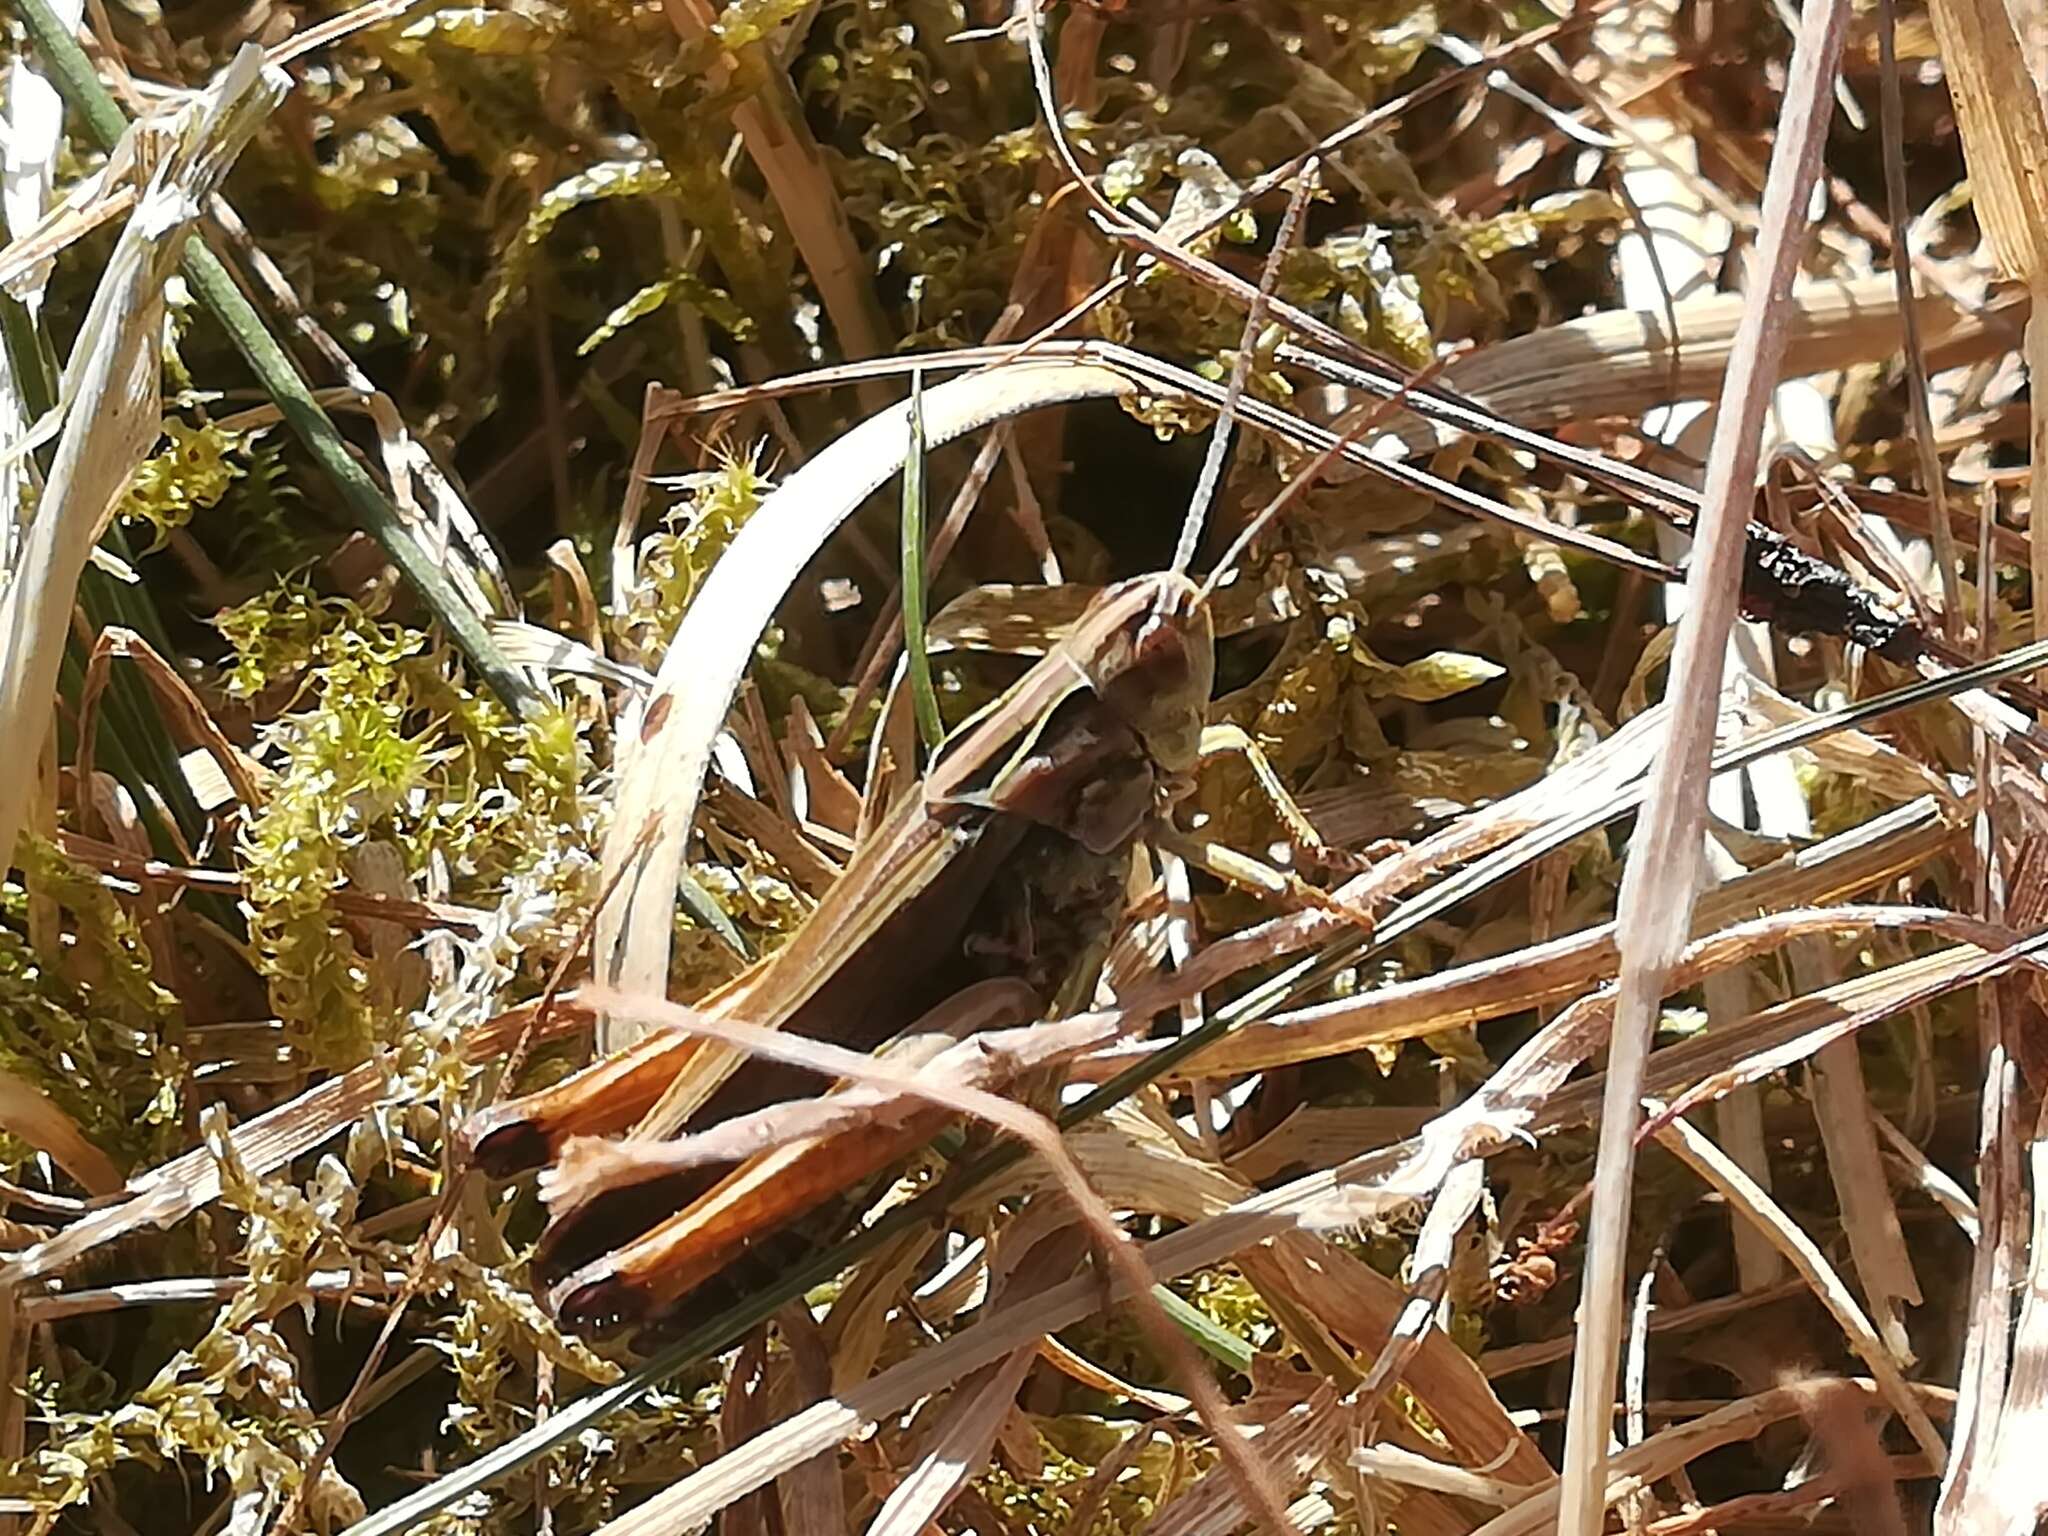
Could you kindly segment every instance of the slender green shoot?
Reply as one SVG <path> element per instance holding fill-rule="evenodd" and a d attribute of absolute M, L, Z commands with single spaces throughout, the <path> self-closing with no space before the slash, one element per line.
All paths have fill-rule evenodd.
<path fill-rule="evenodd" d="M 924 471 L 925 447 L 921 371 L 913 371 L 908 413 L 909 443 L 902 479 L 901 530 L 901 603 L 909 683 L 918 730 L 927 750 L 935 751 L 944 734 L 927 648 L 925 562 L 926 489 Z"/>
<path fill-rule="evenodd" d="M 1251 1344 L 1223 1327 L 1184 1298 L 1163 1284 L 1152 1287 L 1155 1299 L 1168 1316 L 1199 1349 L 1227 1367 L 1241 1373 L 1248 1373 L 1256 1352 Z"/>

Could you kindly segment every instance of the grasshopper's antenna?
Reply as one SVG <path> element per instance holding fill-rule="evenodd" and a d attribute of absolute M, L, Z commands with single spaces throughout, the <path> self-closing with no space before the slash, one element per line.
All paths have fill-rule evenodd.
<path fill-rule="evenodd" d="M 1284 485 L 1268 504 L 1239 534 L 1198 590 L 1197 604 L 1206 603 L 1217 586 L 1232 573 L 1248 548 L 1322 472 L 1329 463 L 1399 407 L 1410 394 L 1431 382 L 1465 347 L 1445 351 L 1379 401 L 1340 436 L 1336 438 Z"/>
<path fill-rule="evenodd" d="M 1234 427 L 1236 406 L 1248 378 L 1251 359 L 1264 324 L 1268 301 L 1275 289 L 1287 252 L 1292 248 L 1308 203 L 1319 185 L 1319 160 L 1311 155 L 1296 177 L 1282 221 L 1262 271 L 1259 288 L 1249 308 L 1234 364 L 1212 433 L 1202 469 L 1182 524 L 1171 568 L 1175 575 L 1186 574 L 1193 560 L 1223 468 Z M 1169 212 L 1168 229 L 1175 223 Z"/>

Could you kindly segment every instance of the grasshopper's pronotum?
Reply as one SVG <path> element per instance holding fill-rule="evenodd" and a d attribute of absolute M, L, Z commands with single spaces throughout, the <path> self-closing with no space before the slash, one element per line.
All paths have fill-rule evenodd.
<path fill-rule="evenodd" d="M 1041 997 L 1073 968 L 1077 950 L 1105 940 L 1120 906 L 1122 858 L 1133 836 L 1183 794 L 1197 759 L 1214 670 L 1210 615 L 1186 577 L 1159 574 L 1123 582 L 1100 593 L 1076 625 L 1004 697 L 953 735 L 917 792 L 904 796 L 858 847 L 843 873 L 787 945 L 700 1004 L 704 1011 L 869 1049 L 913 1020 L 1001 867 L 1016 858 L 1079 862 L 1093 872 L 1063 876 L 1081 911 L 1060 956 L 1019 962 Z M 557 1214 L 537 1261 L 563 1322 L 590 1331 L 667 1314 L 689 1292 L 759 1240 L 913 1150 L 946 1118 L 940 1113 L 758 1156 L 709 1189 L 698 1174 L 654 1180 Z M 655 1036 L 544 1091 L 485 1111 L 467 1130 L 478 1163 L 505 1175 L 551 1160 L 571 1136 L 624 1132 L 669 1135 L 684 1116 L 666 1111 L 662 1095 L 701 1046 L 694 1038 Z M 752 1062 L 732 1076 L 695 1119 L 721 1120 L 806 1089 L 787 1071 Z"/>

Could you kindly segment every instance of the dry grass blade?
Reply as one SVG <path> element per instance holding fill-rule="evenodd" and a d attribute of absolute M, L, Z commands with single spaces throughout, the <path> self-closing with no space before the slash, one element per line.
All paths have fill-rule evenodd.
<path fill-rule="evenodd" d="M 1353 1453 L 1352 1464 L 1367 1475 L 1409 1486 L 1429 1489 L 1494 1507 L 1510 1506 L 1529 1496 L 1531 1490 L 1513 1482 L 1471 1472 L 1392 1445 L 1381 1444 L 1360 1448 Z"/>
<path fill-rule="evenodd" d="M 13 1073 L 0 1070 L 0 1128 L 43 1153 L 93 1197 L 105 1196 L 120 1191 L 123 1181 L 118 1169 L 105 1153 L 88 1139 L 76 1122 L 33 1085 Z"/>
<path fill-rule="evenodd" d="M 1732 1088 L 1807 1057 L 1831 1041 L 1905 1009 L 1984 979 L 2024 959 L 2004 952 L 1989 956 L 1972 944 L 1936 952 L 1772 1006 L 1729 1029 L 1669 1046 L 1651 1055 L 1647 1081 L 1651 1094 L 1676 1100 L 1665 1117 L 1710 1102 Z M 1537 1131 L 1596 1122 L 1604 1083 L 1600 1077 L 1563 1087 L 1564 1079 L 1602 1044 L 1616 1001 L 1613 987 L 1590 995 L 1557 1016 L 1513 1057 L 1480 1097 L 1490 1101 L 1490 1113 L 1509 1119 L 1518 1110 Z"/>
<path fill-rule="evenodd" d="M 1642 801 L 1641 755 L 1655 745 L 1630 725 L 1583 759 L 1620 784 L 1590 806 L 1580 794 L 1565 800 L 1558 792 L 1576 779 L 1574 765 L 1539 785 L 1462 821 L 1341 887 L 1334 895 L 1339 914 L 1321 909 L 1251 928 L 1211 946 L 1187 966 L 1171 987 L 1144 1000 L 1170 1001 L 1188 988 L 1211 985 L 1243 968 L 1354 926 L 1352 912 L 1468 851 L 1490 847 L 1495 851 L 1444 878 L 1380 922 L 1370 939 L 1331 944 L 1317 960 L 1302 962 L 1234 1002 L 1211 1033 L 1270 1015 L 1296 988 L 1328 977 L 1423 925 L 1522 866 L 1635 809 Z M 1996 662 L 1979 664 L 1759 735 L 1714 756 L 1712 772 L 1729 772 L 1920 701 L 1953 695 L 2048 661 L 2048 642 L 2012 651 Z M 1174 1061 L 1209 1043 L 1210 1034 L 1187 1037 L 1160 1055 Z M 1562 801 L 1545 822 L 1523 822 L 1545 797 Z M 1637 717 L 1647 727 L 1653 716 Z"/>
<path fill-rule="evenodd" d="M 1761 428 L 1786 341 L 1783 298 L 1805 248 L 1807 206 L 1825 138 L 1828 99 L 1847 24 L 1847 7 L 1820 0 L 1802 18 L 1765 193 L 1761 245 L 1740 336 L 1724 387 L 1708 464 L 1687 606 L 1672 670 L 1673 721 L 1669 754 L 1653 776 L 1617 906 L 1622 971 L 1600 1139 L 1582 1318 L 1582 1349 L 1575 1360 L 1559 1526 L 1562 1536 L 1596 1536 L 1604 1522 L 1604 1477 L 1634 1163 L 1634 1131 L 1651 1023 L 1684 940 L 1699 867 L 1704 799 L 1725 648 L 1736 613 Z"/>
<path fill-rule="evenodd" d="M 1928 10 L 1938 39 L 1971 173 L 1972 187 L 1995 257 L 2007 276 L 2036 286 L 2048 268 L 2048 225 L 2043 225 L 2044 197 L 2048 197 L 2048 92 L 2030 64 L 2018 22 L 2020 12 L 1998 0 L 1932 0 Z"/>
<path fill-rule="evenodd" d="M 1933 0 L 1929 7 L 1942 52 L 1990 252 L 2005 274 L 2026 283 L 2035 305 L 2024 340 L 2030 378 L 2048 378 L 2048 88 L 2040 77 L 2038 61 L 2030 63 L 2020 28 L 2021 11 L 1997 0 Z M 2037 389 L 2030 402 L 2031 501 L 2035 508 L 2048 504 L 2048 408 Z M 2031 532 L 2031 570 L 2037 589 L 2048 590 L 2048 544 L 2036 523 Z M 2035 635 L 2048 637 L 2048 608 L 2035 604 Z"/>
<path fill-rule="evenodd" d="M 71 1317 L 93 1315 L 125 1309 L 222 1302 L 249 1288 L 252 1282 L 243 1278 L 207 1276 L 169 1279 L 22 1298 L 19 1315 L 29 1323 L 50 1323 Z M 406 1278 L 398 1273 L 369 1278 L 350 1270 L 319 1271 L 308 1277 L 305 1287 L 312 1296 L 344 1302 L 356 1296 L 381 1296 L 397 1290 Z"/>
<path fill-rule="evenodd" d="M 92 716 L 113 659 L 133 661 L 176 730 L 176 737 L 209 755 L 232 795 L 246 806 L 260 804 L 265 770 L 250 755 L 232 743 L 188 683 L 141 635 L 124 628 L 113 626 L 103 629 L 94 643 L 81 696 L 79 761 L 82 769 L 92 764 Z"/>
<path fill-rule="evenodd" d="M 736 1116 L 699 1132 L 664 1141 L 573 1137 L 541 1179 L 541 1194 L 550 1204 L 572 1209 L 606 1189 L 710 1163 L 737 1163 L 798 1141 L 822 1140 L 842 1131 L 907 1123 L 917 1111 L 955 1091 L 992 1089 L 1025 1072 L 1046 1066 L 1114 1035 L 1116 1024 L 1099 1016 L 1012 1028 L 989 1027 L 1034 1014 L 1038 1001 L 1030 989 L 1015 981 L 993 981 L 960 993 L 946 1003 L 943 1027 L 925 1028 L 875 1058 L 881 1080 L 852 1082 L 827 1095 Z M 828 1070 L 836 1058 L 803 1037 L 773 1034 L 774 1053 L 792 1064 Z M 692 1031 L 765 1055 L 772 1053 L 761 1032 L 721 1025 L 697 1015 Z"/>
<path fill-rule="evenodd" d="M 1958 1404 L 1949 1465 L 1937 1511 L 1944 1525 L 1953 1525 L 1974 1496 L 1974 1484 L 1995 1443 L 2010 1356 L 2015 1279 L 2024 1270 L 2025 1225 L 2012 1155 L 2018 1103 L 2018 1071 L 2000 1033 L 1993 1029 L 1984 1055 L 1978 1131 L 1976 1196 L 1980 1217 L 1971 1275 L 1970 1327 L 1958 1376 Z M 1995 1025 L 2000 1021 L 1994 1000 L 1986 1022 Z"/>
<path fill-rule="evenodd" d="M 1650 1121 L 1654 1127 L 1745 1082 L 1756 1081 L 1889 1014 L 1908 1009 L 1963 986 L 1974 985 L 2022 964 L 2041 965 L 2048 946 L 2048 931 L 1986 953 L 1967 947 L 1938 952 L 1794 1000 L 1769 1012 L 1784 1018 L 1809 1009 L 1817 1002 L 1856 1001 L 1836 1016 L 1768 1044 L 1760 1042 L 1738 1062 L 1717 1071 L 1679 1096 L 1678 1101 Z M 1949 917 L 1945 923 L 1974 927 Z M 1938 918 L 1930 926 L 1944 926 Z"/>
<path fill-rule="evenodd" d="M 2010 1368 L 1993 1438 L 1965 1486 L 1967 1493 L 1956 1512 L 1955 1529 L 2013 1536 L 2036 1530 L 2048 1504 L 2038 1467 L 2040 1440 L 2048 1421 L 2048 1297 L 2048 1161 L 2048 1125 L 2037 1123 L 2028 1149 L 2030 1182 L 2033 1198 L 2033 1226 Z"/>
<path fill-rule="evenodd" d="M 1282 1381 L 1249 1397 L 1240 1410 L 1244 1421 L 1254 1432 L 1261 1455 L 1280 1469 L 1279 1478 L 1291 1488 L 1305 1480 L 1351 1435 L 1360 1415 L 1356 1403 L 1340 1402 L 1333 1385 L 1305 1374 L 1301 1381 Z M 1228 1536 L 1244 1526 L 1248 1513 L 1239 1492 L 1228 1479 L 1211 1472 L 1159 1510 L 1148 1528 L 1156 1536 Z"/>
<path fill-rule="evenodd" d="M 0 1288 L 60 1272 L 95 1250 L 143 1227 L 168 1227 L 221 1197 L 221 1165 L 203 1145 L 127 1182 L 131 1198 L 84 1216 L 53 1237 L 31 1246 L 0 1267 Z M 388 1065 L 375 1061 L 319 1084 L 234 1130 L 231 1138 L 237 1159 L 258 1177 L 273 1172 L 315 1148 L 372 1111 L 389 1087 Z M 475 1063 L 500 1057 L 534 1026 L 537 1007 L 528 1004 L 487 1020 L 464 1034 L 464 1054 Z M 557 1003 L 551 1031 L 589 1026 L 592 1015 L 579 1005 Z"/>
<path fill-rule="evenodd" d="M 1634 805 L 1641 776 L 1663 742 L 1664 717 L 1661 709 L 1645 714 L 1535 784 L 1461 819 L 1340 886 L 1333 895 L 1346 907 L 1367 909 L 1454 864 L 1474 861 L 1441 884 L 1477 889 L 1504 868 L 1515 868 L 1535 853 L 1515 846 L 1518 839 L 1547 851 L 1558 844 L 1560 821 L 1590 802 L 1622 807 Z M 1327 910 L 1311 910 L 1257 924 L 1207 946 L 1180 975 L 1183 985 L 1212 985 L 1247 967 L 1335 939 L 1353 928 L 1350 918 Z"/>
<path fill-rule="evenodd" d="M 1666 334 L 1670 322 L 1655 310 L 1620 309 L 1582 316 L 1474 351 L 1447 364 L 1441 385 L 1527 427 L 1552 429 L 1605 416 L 1633 415 L 1670 402 L 1709 396 L 1724 376 L 1735 348 L 1744 302 L 1739 294 L 1715 294 L 1684 298 L 1675 305 L 1676 337 Z M 1890 278 L 1801 283 L 1792 295 L 1787 367 L 1804 377 L 1883 359 L 1895 352 L 1901 308 Z M 1916 301 L 1914 312 L 1929 356 L 1949 367 L 1999 350 L 2009 326 L 2023 322 L 2027 300 L 2018 294 L 1989 313 L 1965 311 L 1944 296 L 1930 295 Z M 1433 450 L 1455 435 L 1439 424 L 1408 415 L 1392 430 L 1410 452 Z"/>
<path fill-rule="evenodd" d="M 1289 1303 L 1345 1347 L 1385 1355 L 1409 1305 L 1400 1287 L 1327 1238 L 1295 1231 L 1239 1256 L 1240 1266 L 1271 1304 Z M 1104 1197 L 1135 1210 L 1193 1223 L 1219 1217 L 1252 1194 L 1251 1185 L 1166 1143 L 1156 1124 L 1126 1106 L 1067 1134 L 1077 1159 Z M 1440 1328 L 1415 1328 L 1397 1360 L 1390 1357 L 1386 1374 L 1406 1387 L 1456 1453 L 1478 1466 L 1505 1467 L 1518 1477 L 1535 1481 L 1551 1475 L 1539 1449 L 1520 1429 L 1467 1356 Z M 1458 1202 L 1441 1200 L 1435 1259 L 1441 1263 Z M 1451 1175 L 1471 1183 L 1475 1164 Z"/>
<path fill-rule="evenodd" d="M 790 1536 L 837 1536 L 849 1529 L 845 1494 L 835 1457 L 821 1457 L 792 1472 L 778 1482 L 781 1512 Z M 789 1382 L 801 1401 L 817 1401 L 831 1391 L 831 1363 L 829 1347 L 822 1330 L 806 1309 L 799 1305 L 784 1308 L 775 1320 L 790 1353 Z"/>
<path fill-rule="evenodd" d="M 17 233 L 0 252 L 0 284 L 11 286 L 33 276 L 39 268 L 100 226 L 127 215 L 135 205 L 139 190 L 131 183 L 123 184 L 103 171 L 80 182 L 68 192 L 63 202 L 49 210 L 35 228 Z"/>
<path fill-rule="evenodd" d="M 890 350 L 890 326 L 881 311 L 827 163 L 804 118 L 802 101 L 776 55 L 780 37 L 756 41 L 734 54 L 720 41 L 720 72 L 747 74 L 754 92 L 734 105 L 732 119 L 819 289 L 843 350 L 853 357 L 877 356 Z M 664 16 L 687 43 L 718 38 L 717 14 L 705 0 L 683 0 L 663 8 Z M 877 392 L 863 392 L 869 410 L 880 409 L 885 399 Z"/>
<path fill-rule="evenodd" d="M 1899 305 L 1906 364 L 1908 401 L 1921 477 L 1933 518 L 1932 539 L 1937 561 L 1945 631 L 1951 639 L 1960 633 L 1962 606 L 1958 550 L 1947 502 L 1946 472 L 1940 458 L 1931 413 L 1927 355 L 1914 299 L 1912 254 L 1907 229 L 1909 196 L 1904 165 L 1902 93 L 1896 46 L 1896 4 L 1883 0 L 1879 12 L 1881 119 L 1885 166 L 1886 207 L 1890 229 L 1892 271 Z"/>
<path fill-rule="evenodd" d="M 1920 1306 L 1923 1297 L 1880 1157 L 1868 1088 L 1857 1044 L 1844 1040 L 1816 1052 L 1812 1082 L 1814 1108 L 1862 1291 L 1891 1353 L 1902 1368 L 1914 1362 L 1914 1351 L 1899 1306 Z M 1791 956 L 1796 976 L 1822 982 L 1835 968 L 1818 968 L 1810 952 L 1802 949 Z"/>
<path fill-rule="evenodd" d="M 961 1382 L 944 1401 L 945 1413 L 933 1415 L 931 1442 L 917 1463 L 891 1493 L 868 1527 L 867 1536 L 919 1536 L 987 1460 L 1005 1416 L 1011 1412 L 1016 1395 L 1038 1354 L 1037 1347 L 1023 1347 Z M 1077 1234 L 1068 1229 L 1039 1242 L 1009 1276 L 998 1306 L 1023 1298 L 1068 1275 L 1083 1256 L 1084 1245 L 1072 1240 Z"/>
<path fill-rule="evenodd" d="M 1811 1401 L 1811 1388 L 1804 1384 L 1778 1387 L 1717 1408 L 1685 1423 L 1673 1426 L 1612 1457 L 1604 1503 L 1616 1501 L 1628 1490 L 1667 1476 L 1718 1447 L 1750 1439 L 1773 1423 L 1805 1413 Z M 1558 1492 L 1540 1492 L 1478 1528 L 1474 1536 L 1534 1536 L 1553 1527 L 1558 1517 Z M 1840 1385 L 1870 1397 L 1877 1395 L 1874 1382 L 1851 1380 Z"/>
<path fill-rule="evenodd" d="M 1981 1231 L 1976 1204 L 1954 1179 L 1930 1160 L 1925 1152 L 1883 1115 L 1874 1115 L 1874 1124 L 1887 1149 L 1904 1172 L 1908 1186 L 1918 1188 L 1953 1218 L 1966 1237 L 1975 1245 Z"/>
<path fill-rule="evenodd" d="M 1448 1282 L 1456 1234 L 1474 1214 L 1485 1194 L 1484 1163 L 1476 1158 L 1452 1169 L 1439 1190 L 1417 1236 L 1410 1269 L 1410 1291 L 1387 1342 L 1373 1362 L 1358 1392 L 1364 1403 L 1377 1408 L 1380 1394 L 1406 1371 L 1432 1328 Z"/>
<path fill-rule="evenodd" d="M 1804 1293 L 1805 1281 L 1794 1279 L 1780 1282 L 1761 1292 L 1739 1292 L 1686 1307 L 1653 1309 L 1646 1325 L 1650 1336 L 1709 1328 L 1777 1301 Z M 1577 1339 L 1574 1333 L 1555 1338 L 1490 1350 L 1480 1356 L 1478 1364 L 1489 1380 L 1570 1357 Z"/>

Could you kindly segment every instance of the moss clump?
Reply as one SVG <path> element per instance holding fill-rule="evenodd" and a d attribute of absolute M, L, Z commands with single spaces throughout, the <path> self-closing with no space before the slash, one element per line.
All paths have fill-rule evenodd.
<path fill-rule="evenodd" d="M 137 921 L 90 872 L 77 867 L 45 840 L 26 836 L 18 851 L 25 882 L 0 888 L 0 1070 L 40 1091 L 72 1120 L 87 1140 L 125 1167 L 148 1166 L 183 1145 L 181 1110 L 189 1078 L 179 1044 L 183 1020 L 179 1000 L 158 981 L 148 941 Z M 0 1161 L 13 1176 L 35 1155 L 11 1137 L 0 1139 Z"/>
<path fill-rule="evenodd" d="M 137 467 L 116 510 L 121 519 L 147 525 L 154 535 L 150 549 L 161 548 L 170 530 L 185 527 L 198 512 L 218 505 L 244 470 L 236 458 L 247 445 L 247 436 L 212 423 L 194 426 L 173 418 L 163 424 L 169 444 Z"/>
<path fill-rule="evenodd" d="M 291 1042 L 319 1067 L 351 1066 L 406 1027 L 403 1007 L 374 1007 L 368 957 L 335 912 L 331 897 L 345 883 L 346 854 L 373 840 L 397 849 L 408 876 L 445 878 L 449 897 L 485 901 L 509 879 L 567 844 L 588 846 L 595 828 L 582 739 L 572 717 L 558 711 L 515 721 L 494 699 L 472 688 L 450 656 L 418 631 L 376 621 L 345 600 L 318 598 L 302 584 L 290 584 L 221 615 L 218 623 L 236 653 L 226 683 L 233 697 L 288 689 L 293 704 L 265 727 L 260 754 L 276 771 L 269 794 L 242 828 L 252 954 Z"/>

